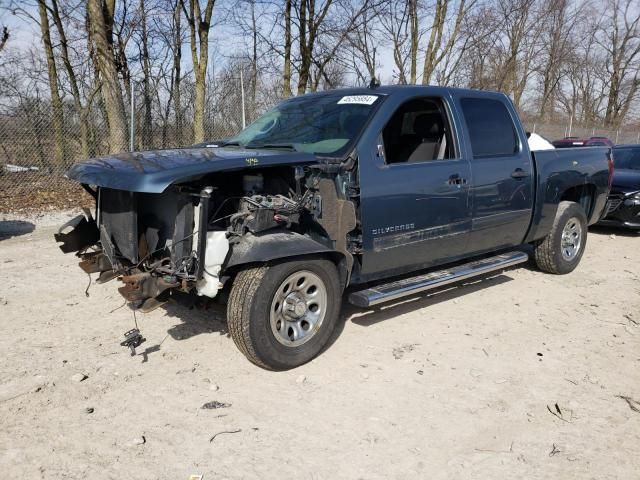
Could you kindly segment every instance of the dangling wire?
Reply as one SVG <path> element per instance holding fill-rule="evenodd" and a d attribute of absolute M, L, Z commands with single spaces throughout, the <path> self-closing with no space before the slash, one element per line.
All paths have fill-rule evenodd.
<path fill-rule="evenodd" d="M 137 322 L 136 311 L 134 310 L 132 310 L 134 319 L 135 328 L 139 331 L 139 328 Z"/>
<path fill-rule="evenodd" d="M 90 296 L 89 291 L 90 288 L 92 283 L 92 279 L 89 273 L 88 275 L 87 273 L 89 280 L 88 284 L 85 290 L 85 296 L 88 297 Z"/>

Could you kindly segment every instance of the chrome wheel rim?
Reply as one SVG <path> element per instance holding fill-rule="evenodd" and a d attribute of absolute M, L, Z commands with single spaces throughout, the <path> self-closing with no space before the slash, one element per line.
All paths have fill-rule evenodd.
<path fill-rule="evenodd" d="M 273 334 L 280 344 L 290 347 L 297 347 L 311 340 L 318 332 L 326 315 L 327 305 L 327 290 L 321 278 L 313 272 L 303 270 L 294 273 L 287 277 L 279 286 L 272 301 L 270 313 L 270 323 Z"/>
<path fill-rule="evenodd" d="M 576 258 L 581 248 L 582 234 L 582 227 L 579 220 L 575 217 L 571 217 L 566 224 L 562 232 L 561 245 L 562 258 L 567 261 L 571 261 Z"/>

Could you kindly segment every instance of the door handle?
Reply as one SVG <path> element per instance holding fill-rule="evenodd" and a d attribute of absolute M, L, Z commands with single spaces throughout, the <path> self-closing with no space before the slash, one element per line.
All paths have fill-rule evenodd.
<path fill-rule="evenodd" d="M 521 179 L 525 178 L 529 176 L 529 173 L 520 168 L 516 168 L 511 174 L 511 177 L 515 179 Z"/>
<path fill-rule="evenodd" d="M 451 175 L 450 175 L 448 180 L 447 183 L 449 185 L 455 185 L 459 186 L 464 185 L 468 182 L 467 181 L 466 179 L 459 176 L 461 175 L 457 174 L 453 174 Z"/>

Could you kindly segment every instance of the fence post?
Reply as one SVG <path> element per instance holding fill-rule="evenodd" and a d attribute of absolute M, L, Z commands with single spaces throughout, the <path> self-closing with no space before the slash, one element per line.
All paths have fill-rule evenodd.
<path fill-rule="evenodd" d="M 619 132 L 619 130 L 616 130 L 616 137 L 615 144 L 618 144 Z"/>
<path fill-rule="evenodd" d="M 130 153 L 134 151 L 135 124 L 135 89 L 134 82 L 132 77 L 130 77 L 130 90 L 131 94 L 130 111 L 130 143 L 129 147 Z"/>

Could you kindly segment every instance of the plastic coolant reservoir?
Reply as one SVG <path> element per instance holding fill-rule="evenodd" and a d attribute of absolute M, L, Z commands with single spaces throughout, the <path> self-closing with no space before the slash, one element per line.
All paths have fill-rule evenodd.
<path fill-rule="evenodd" d="M 229 249 L 229 243 L 226 237 L 226 232 L 222 231 L 216 231 L 214 232 L 207 232 L 206 246 L 204 258 L 204 269 L 202 278 L 197 282 L 196 287 L 198 295 L 214 298 L 217 294 L 220 287 L 219 275 L 221 268 Z"/>

